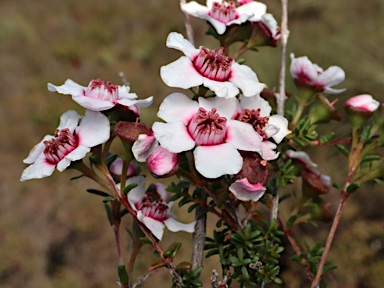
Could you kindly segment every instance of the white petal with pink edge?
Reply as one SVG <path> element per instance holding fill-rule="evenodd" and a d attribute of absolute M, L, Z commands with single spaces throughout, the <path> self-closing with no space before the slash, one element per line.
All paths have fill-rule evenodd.
<path fill-rule="evenodd" d="M 232 175 L 237 173 L 241 170 L 242 166 L 243 160 L 240 154 L 236 148 L 230 143 L 225 143 L 220 145 L 210 146 L 197 146 L 193 153 L 195 161 L 195 165 L 198 172 L 202 175 L 207 178 L 217 178 L 227 174 Z"/>
<path fill-rule="evenodd" d="M 239 94 L 239 89 L 232 83 L 227 81 L 223 82 L 212 80 L 208 78 L 203 77 L 203 85 L 207 87 L 211 90 L 216 94 L 216 96 L 224 98 L 233 98 L 237 95 Z"/>
<path fill-rule="evenodd" d="M 178 153 L 190 150 L 196 145 L 194 141 L 189 134 L 186 127 L 182 122 L 164 123 L 159 122 L 155 122 L 152 128 L 154 132 L 155 137 L 163 147 L 170 151 L 174 153 Z"/>
<path fill-rule="evenodd" d="M 265 160 L 267 161 L 271 161 L 277 159 L 280 153 L 274 151 L 277 147 L 278 146 L 274 143 L 266 140 L 264 140 L 261 145 L 261 152 L 259 152 L 260 156 Z"/>
<path fill-rule="evenodd" d="M 262 16 L 266 13 L 267 7 L 265 4 L 259 2 L 253 1 L 240 6 L 236 9 L 239 14 L 248 15 L 247 19 L 242 22 L 244 22 L 248 20 L 253 22 L 260 21 Z"/>
<path fill-rule="evenodd" d="M 245 97 L 249 97 L 254 96 L 260 94 L 263 89 L 264 89 L 266 85 L 262 83 L 260 83 L 257 77 L 255 72 L 249 67 L 245 65 L 241 65 L 236 62 L 232 63 L 231 75 L 229 81 L 233 83 L 238 87 L 239 87 Z"/>
<path fill-rule="evenodd" d="M 50 140 L 55 137 L 51 135 L 46 135 L 43 139 L 42 141 L 35 145 L 29 153 L 29 155 L 22 161 L 26 164 L 31 164 L 35 162 L 38 157 L 42 154 L 45 148 L 44 141 Z"/>
<path fill-rule="evenodd" d="M 160 70 L 160 76 L 166 85 L 172 87 L 176 87 L 186 89 L 197 86 L 203 84 L 204 77 L 197 72 L 189 58 L 184 55 L 177 60 L 165 66 L 162 66 Z"/>
<path fill-rule="evenodd" d="M 60 123 L 57 129 L 60 130 L 66 128 L 68 128 L 72 133 L 78 125 L 80 119 L 83 118 L 83 117 L 79 115 L 76 111 L 72 110 L 69 110 L 61 115 L 60 119 Z"/>
<path fill-rule="evenodd" d="M 170 48 L 176 49 L 184 53 L 189 59 L 193 59 L 199 52 L 199 49 L 196 49 L 187 39 L 186 40 L 182 34 L 175 32 L 171 32 L 168 36 L 166 42 L 166 46 Z"/>
<path fill-rule="evenodd" d="M 119 105 L 128 106 L 136 105 L 139 107 L 144 108 L 150 106 L 153 102 L 153 96 L 151 96 L 145 99 L 135 100 L 137 99 L 131 99 L 125 98 L 117 100 L 117 103 L 121 104 Z"/>
<path fill-rule="evenodd" d="M 105 142 L 109 139 L 110 135 L 110 124 L 108 118 L 104 115 L 102 113 L 89 110 L 87 110 L 84 117 L 81 122 L 78 128 L 76 128 L 76 133 L 78 137 L 79 141 L 78 145 L 83 145 L 91 147 L 101 144 Z"/>
<path fill-rule="evenodd" d="M 88 97 L 81 95 L 77 95 L 72 97 L 73 100 L 81 106 L 87 109 L 94 111 L 102 111 L 110 109 L 114 107 L 115 103 L 108 101 L 95 98 Z"/>
<path fill-rule="evenodd" d="M 140 134 L 137 139 L 132 146 L 132 152 L 135 158 L 138 162 L 145 162 L 150 155 L 155 149 L 158 145 L 158 143 L 153 135 Z"/>
<path fill-rule="evenodd" d="M 164 222 L 164 223 L 168 229 L 169 230 L 173 232 L 183 231 L 191 233 L 193 233 L 195 229 L 195 223 L 197 222 L 193 222 L 188 224 L 181 223 L 171 217 L 168 217 Z"/>
<path fill-rule="evenodd" d="M 68 159 L 70 161 L 76 161 L 81 159 L 85 157 L 85 155 L 89 152 L 91 148 L 87 146 L 83 145 L 79 145 L 77 148 L 72 151 L 67 155 L 66 155 L 64 159 Z M 63 167 L 65 166 L 64 164 L 60 165 L 61 164 L 61 160 L 57 165 L 57 169 L 60 171 L 62 171 L 68 167 L 69 166 Z"/>
<path fill-rule="evenodd" d="M 157 183 L 152 184 L 156 187 L 156 191 L 162 200 L 166 202 L 169 202 L 171 197 L 172 196 L 170 192 L 166 191 L 166 186 L 164 184 L 160 183 L 157 182 Z M 167 204 L 170 209 L 173 203 L 173 202 Z"/>
<path fill-rule="evenodd" d="M 53 174 L 56 165 L 48 163 L 45 158 L 44 154 L 42 152 L 39 157 L 35 160 L 33 164 L 28 167 L 23 171 L 21 176 L 20 181 L 24 181 L 32 179 L 39 179 L 50 176 Z"/>
<path fill-rule="evenodd" d="M 253 184 L 250 183 L 247 178 L 242 178 L 241 180 L 237 180 L 233 183 L 230 185 L 229 190 L 234 194 L 237 199 L 244 201 L 258 201 L 264 194 L 266 190 L 266 187 L 265 187 L 259 183 Z"/>
<path fill-rule="evenodd" d="M 343 69 L 337 66 L 331 66 L 326 70 L 318 76 L 318 83 L 322 84 L 325 86 L 332 86 L 340 83 L 345 80 L 345 73 Z"/>
<path fill-rule="evenodd" d="M 227 138 L 226 142 L 230 143 L 236 148 L 240 150 L 249 151 L 261 151 L 261 146 L 262 138 L 254 129 L 250 124 L 234 120 L 228 120 L 227 125 Z"/>
<path fill-rule="evenodd" d="M 159 113 L 158 111 L 157 116 L 167 122 L 177 122 L 182 121 L 186 126 L 195 115 L 199 108 L 199 104 L 195 101 L 192 100 L 184 94 L 180 93 L 172 93 L 164 99 L 162 103 L 159 108 Z"/>

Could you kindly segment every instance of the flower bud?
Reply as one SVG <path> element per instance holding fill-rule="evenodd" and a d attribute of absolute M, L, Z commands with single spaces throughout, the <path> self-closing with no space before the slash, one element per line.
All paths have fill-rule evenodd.
<path fill-rule="evenodd" d="M 304 197 L 311 198 L 316 197 L 320 195 L 325 194 L 329 192 L 329 186 L 326 185 L 319 176 L 311 172 L 305 171 L 303 171 L 301 175 L 302 175 L 302 192 Z"/>
<path fill-rule="evenodd" d="M 179 157 L 177 153 L 173 153 L 161 146 L 158 146 L 152 153 L 147 160 L 147 164 L 149 169 L 153 176 L 158 177 L 168 177 L 172 175 L 177 171 L 178 167 Z"/>
<path fill-rule="evenodd" d="M 378 108 L 380 103 L 374 99 L 371 95 L 365 94 L 355 96 L 351 98 L 345 103 L 345 107 L 348 117 L 349 121 L 354 128 L 360 128 L 364 123 L 370 119 Z"/>
<path fill-rule="evenodd" d="M 311 124 L 323 123 L 327 123 L 331 120 L 341 121 L 341 118 L 338 112 L 333 105 L 339 100 L 337 99 L 332 102 L 329 102 L 328 98 L 326 97 L 322 94 L 318 94 L 315 101 L 311 106 L 308 117 L 311 120 Z"/>
<path fill-rule="evenodd" d="M 119 122 L 115 125 L 114 129 L 114 133 L 115 133 L 120 137 L 122 141 L 126 142 L 131 143 L 135 142 L 140 134 L 145 134 L 150 135 L 151 133 L 151 128 L 150 128 L 145 125 L 140 123 L 130 122 Z"/>

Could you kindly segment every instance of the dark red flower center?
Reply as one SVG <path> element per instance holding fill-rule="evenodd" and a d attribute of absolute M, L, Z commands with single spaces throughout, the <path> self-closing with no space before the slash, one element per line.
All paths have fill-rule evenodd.
<path fill-rule="evenodd" d="M 111 82 L 106 82 L 99 78 L 96 79 L 91 81 L 88 86 L 84 94 L 86 96 L 92 98 L 109 101 L 114 103 L 119 99 L 118 90 L 118 86 L 114 84 Z"/>
<path fill-rule="evenodd" d="M 269 138 L 263 130 L 268 123 L 269 119 L 268 117 L 261 117 L 260 114 L 261 111 L 259 107 L 257 110 L 253 109 L 252 110 L 246 109 L 245 109 L 238 115 L 237 120 L 241 121 L 242 122 L 251 124 L 256 132 L 261 136 L 264 138 Z"/>
<path fill-rule="evenodd" d="M 218 114 L 216 109 L 214 108 L 210 111 L 205 110 L 205 109 L 200 107 L 198 111 L 194 117 L 191 121 L 188 126 L 188 130 L 197 145 L 215 145 L 223 143 L 225 139 L 226 133 L 226 125 L 227 119 L 224 117 L 222 117 Z"/>
<path fill-rule="evenodd" d="M 236 5 L 234 1 L 226 2 L 223 0 L 222 1 L 221 3 L 217 2 L 213 2 L 213 4 L 210 13 L 209 11 L 209 16 L 210 16 L 218 21 L 219 21 L 226 24 L 227 23 L 238 18 L 238 15 L 236 11 Z"/>
<path fill-rule="evenodd" d="M 232 63 L 233 59 L 227 56 L 223 52 L 224 48 L 222 46 L 218 51 L 217 49 L 213 50 L 203 47 L 201 47 L 199 53 L 195 59 L 194 59 L 193 63 L 197 71 L 203 76 L 213 80 L 222 82 L 227 81 L 230 75 Z"/>
<path fill-rule="evenodd" d="M 45 146 L 44 153 L 48 162 L 55 165 L 59 162 L 68 154 L 74 150 L 78 146 L 78 142 L 77 137 L 67 128 L 59 130 L 57 129 L 55 132 L 54 138 L 43 142 Z"/>
<path fill-rule="evenodd" d="M 147 193 L 147 195 L 141 198 L 139 202 L 136 206 L 137 209 L 141 211 L 143 215 L 159 221 L 162 222 L 168 218 L 167 215 L 168 209 L 169 209 L 168 205 L 164 203 L 164 200 L 159 197 L 160 196 L 154 197 L 153 193 Z"/>

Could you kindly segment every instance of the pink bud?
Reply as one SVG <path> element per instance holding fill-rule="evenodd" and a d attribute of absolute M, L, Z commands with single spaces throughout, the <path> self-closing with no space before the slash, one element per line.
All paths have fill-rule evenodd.
<path fill-rule="evenodd" d="M 161 177 L 167 177 L 174 174 L 177 169 L 178 165 L 178 153 L 173 153 L 161 146 L 158 146 L 152 153 L 147 160 L 147 164 L 150 171 L 154 176 Z"/>
<path fill-rule="evenodd" d="M 375 112 L 378 108 L 380 104 L 379 102 L 374 99 L 371 95 L 366 94 L 362 94 L 362 95 L 355 96 L 351 98 L 345 103 L 345 107 L 357 112 L 366 112 L 371 113 Z"/>

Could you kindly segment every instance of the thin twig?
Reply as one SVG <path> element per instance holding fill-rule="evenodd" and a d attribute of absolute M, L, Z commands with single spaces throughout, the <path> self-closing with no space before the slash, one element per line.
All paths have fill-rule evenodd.
<path fill-rule="evenodd" d="M 190 43 L 194 46 L 195 46 L 194 41 L 193 30 L 190 22 L 190 18 L 189 14 L 185 13 L 184 12 L 185 16 L 185 25 L 186 29 L 187 37 Z M 186 0 L 180 0 L 180 5 L 182 5 L 186 4 Z"/>
<path fill-rule="evenodd" d="M 146 274 L 138 278 L 138 279 L 134 284 L 132 287 L 132 288 L 136 288 L 142 284 L 153 274 L 158 270 L 153 270 Z"/>
<path fill-rule="evenodd" d="M 288 0 L 281 0 L 282 8 L 281 33 L 281 45 L 282 49 L 281 54 L 281 66 L 279 82 L 279 93 L 275 95 L 277 103 L 277 111 L 279 116 L 284 116 L 284 107 L 286 98 L 285 93 L 285 86 L 286 64 L 286 50 L 289 33 L 288 26 Z M 276 220 L 278 215 L 279 195 L 279 191 L 277 190 L 275 195 L 272 200 L 271 217 L 271 221 Z"/>

